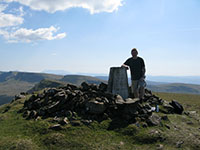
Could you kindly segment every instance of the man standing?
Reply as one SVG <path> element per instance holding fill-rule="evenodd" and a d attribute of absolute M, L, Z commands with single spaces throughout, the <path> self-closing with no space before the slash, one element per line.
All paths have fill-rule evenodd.
<path fill-rule="evenodd" d="M 144 97 L 144 93 L 145 93 L 144 89 L 146 85 L 146 83 L 144 79 L 145 79 L 145 67 L 144 60 L 140 57 L 136 56 L 138 55 L 138 52 L 136 48 L 133 48 L 131 51 L 132 57 L 127 59 L 123 65 L 122 66 L 122 67 L 126 67 L 128 69 L 130 68 L 132 84 L 131 87 L 131 91 L 134 95 L 135 98 L 138 98 L 143 99 Z"/>

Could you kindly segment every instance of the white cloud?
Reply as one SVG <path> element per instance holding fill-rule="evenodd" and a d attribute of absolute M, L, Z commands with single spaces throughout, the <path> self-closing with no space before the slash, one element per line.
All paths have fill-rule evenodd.
<path fill-rule="evenodd" d="M 0 35 L 4 37 L 8 42 L 23 42 L 27 43 L 40 41 L 43 40 L 50 40 L 61 39 L 65 37 L 66 37 L 66 33 L 63 33 L 55 34 L 58 30 L 58 28 L 56 28 L 53 26 L 52 26 L 48 28 L 40 28 L 35 30 L 31 29 L 22 28 L 21 29 L 19 25 L 23 24 L 24 20 L 23 17 L 25 14 L 25 13 L 22 6 L 17 9 L 13 9 L 8 12 L 13 13 L 11 14 L 3 12 L 7 9 L 8 5 L 2 4 L 0 4 Z"/>
<path fill-rule="evenodd" d="M 102 12 L 112 12 L 118 9 L 118 7 L 122 6 L 122 1 L 124 0 L 5 0 L 3 1 L 10 2 L 18 2 L 29 7 L 34 10 L 43 10 L 48 12 L 53 13 L 57 11 L 62 11 L 71 8 L 77 7 L 84 8 L 89 10 L 91 14 Z"/>
<path fill-rule="evenodd" d="M 4 37 L 7 41 L 12 42 L 34 42 L 44 40 L 48 40 L 61 39 L 65 37 L 66 37 L 66 33 L 64 33 L 54 34 L 56 33 L 58 29 L 53 26 L 52 26 L 48 28 L 41 28 L 34 30 L 32 29 L 20 28 L 20 25 L 23 24 L 24 20 L 23 15 L 24 17 L 25 13 L 22 6 L 21 6 L 17 9 L 12 9 L 14 10 L 4 12 L 8 5 L 8 3 L 15 2 L 17 2 L 21 4 L 29 7 L 34 10 L 38 10 L 40 11 L 42 10 L 51 13 L 53 13 L 57 11 L 62 11 L 71 8 L 78 8 L 76 7 L 83 8 L 89 10 L 91 14 L 103 12 L 112 12 L 118 10 L 119 7 L 122 6 L 122 1 L 124 0 L 1 0 L 0 5 L 0 35 Z M 1 2 L 5 2 L 2 5 Z"/>
<path fill-rule="evenodd" d="M 12 14 L 7 14 L 3 12 L 6 8 L 8 6 L 6 5 L 0 5 L 0 27 L 4 27 L 15 26 L 22 24 L 24 20 L 21 16 L 16 16 Z"/>
<path fill-rule="evenodd" d="M 54 35 L 55 31 L 56 33 L 58 29 L 53 26 L 52 26 L 48 28 L 41 28 L 34 30 L 30 29 L 22 28 L 19 29 L 14 32 L 10 33 L 6 31 L 0 30 L 0 35 L 4 35 L 2 36 L 9 42 L 23 42 L 27 43 L 40 41 L 43 40 L 50 40 L 61 39 L 65 37 L 66 37 L 66 33 L 60 33 L 56 35 Z"/>

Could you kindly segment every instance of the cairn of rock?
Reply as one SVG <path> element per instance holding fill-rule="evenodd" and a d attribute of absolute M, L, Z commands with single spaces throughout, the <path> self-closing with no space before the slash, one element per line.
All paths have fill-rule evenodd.
<path fill-rule="evenodd" d="M 131 123 L 135 122 L 137 118 L 147 122 L 149 125 L 153 125 L 152 120 L 150 123 L 151 118 L 156 106 L 160 106 L 159 111 L 163 113 L 174 113 L 175 108 L 165 101 L 154 95 L 148 90 L 145 91 L 145 98 L 142 102 L 138 99 L 134 99 L 130 98 L 124 99 L 119 95 L 115 95 L 111 93 L 107 92 L 107 84 L 103 83 L 97 85 L 84 82 L 79 87 L 71 84 L 66 85 L 68 86 L 57 88 L 48 88 L 44 89 L 42 93 L 38 94 L 33 94 L 30 98 L 25 101 L 24 106 L 21 112 L 23 112 L 23 116 L 28 119 L 46 118 L 50 117 L 57 118 L 65 118 L 65 123 L 68 120 L 74 120 L 78 119 L 94 121 L 93 120 L 101 121 L 109 118 L 112 119 L 118 119 L 125 120 Z M 157 118 L 158 121 L 161 118 Z"/>

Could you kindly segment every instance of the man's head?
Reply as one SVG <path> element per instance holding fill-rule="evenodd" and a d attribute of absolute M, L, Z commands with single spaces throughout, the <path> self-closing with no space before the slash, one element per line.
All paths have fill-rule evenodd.
<path fill-rule="evenodd" d="M 134 47 L 131 51 L 131 53 L 133 57 L 137 57 L 138 53 L 137 49 L 135 48 Z"/>

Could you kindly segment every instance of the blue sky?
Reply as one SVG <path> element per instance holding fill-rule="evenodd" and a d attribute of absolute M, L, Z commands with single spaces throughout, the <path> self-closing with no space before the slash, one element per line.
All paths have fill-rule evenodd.
<path fill-rule="evenodd" d="M 120 66 L 130 55 L 131 48 L 137 47 L 140 56 L 144 58 L 148 75 L 193 76 L 200 76 L 199 66 L 200 52 L 200 0 L 94 0 L 4 0 L 0 0 L 0 71 L 12 71 L 16 70 L 20 71 L 39 72 L 46 70 L 63 70 L 73 73 L 109 74 L 109 67 Z"/>

